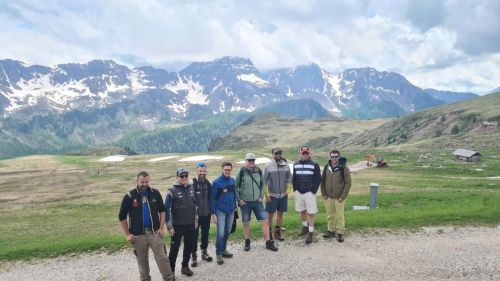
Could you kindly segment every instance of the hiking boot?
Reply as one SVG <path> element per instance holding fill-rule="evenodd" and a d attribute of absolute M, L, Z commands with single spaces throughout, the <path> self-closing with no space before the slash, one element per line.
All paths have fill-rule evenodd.
<path fill-rule="evenodd" d="M 249 251 L 251 247 L 250 246 L 250 239 L 245 239 L 244 251 Z"/>
<path fill-rule="evenodd" d="M 202 252 L 201 259 L 205 261 L 210 262 L 213 260 L 211 256 L 208 253 L 206 249 L 204 249 L 200 252 Z"/>
<path fill-rule="evenodd" d="M 344 242 L 343 234 L 338 234 L 337 239 L 337 241 L 341 243 Z"/>
<path fill-rule="evenodd" d="M 327 232 L 323 234 L 323 238 L 327 238 L 326 239 L 330 238 L 334 238 L 336 237 L 336 233 L 331 231 L 327 231 Z"/>
<path fill-rule="evenodd" d="M 217 264 L 222 265 L 224 262 L 223 258 L 221 257 L 223 256 L 218 255 L 216 256 Z"/>
<path fill-rule="evenodd" d="M 307 235 L 309 231 L 308 232 L 308 228 L 307 226 L 303 226 L 301 232 L 298 233 L 298 236 L 303 236 Z"/>
<path fill-rule="evenodd" d="M 229 252 L 227 250 L 222 253 L 222 257 L 227 258 L 232 258 L 233 256 L 233 254 Z"/>
<path fill-rule="evenodd" d="M 307 236 L 305 240 L 306 245 L 307 244 L 311 244 L 309 243 L 313 242 L 313 232 L 308 232 Z"/>
<path fill-rule="evenodd" d="M 278 248 L 274 245 L 274 241 L 273 240 L 270 240 L 266 241 L 266 249 L 270 250 L 275 252 L 278 251 Z"/>
<path fill-rule="evenodd" d="M 197 255 L 196 253 L 192 253 L 192 258 L 191 267 L 197 267 Z"/>
<path fill-rule="evenodd" d="M 183 274 L 189 277 L 193 275 L 193 273 L 189 267 L 187 265 L 186 267 L 182 267 L 181 272 L 181 274 Z"/>
<path fill-rule="evenodd" d="M 276 240 L 280 241 L 284 241 L 284 239 L 281 234 L 281 228 L 276 228 L 274 231 L 274 235 Z"/>

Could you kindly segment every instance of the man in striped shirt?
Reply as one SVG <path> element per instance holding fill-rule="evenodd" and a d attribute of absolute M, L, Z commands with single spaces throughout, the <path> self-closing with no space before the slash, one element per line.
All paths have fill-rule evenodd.
<path fill-rule="evenodd" d="M 314 226 L 315 220 L 315 215 L 318 211 L 316 199 L 316 192 L 317 192 L 321 182 L 321 174 L 319 165 L 315 162 L 311 160 L 309 147 L 305 146 L 302 146 L 299 151 L 300 155 L 300 160 L 294 163 L 293 175 L 292 180 L 295 199 L 295 208 L 297 212 L 300 212 L 303 227 L 299 235 L 306 238 L 304 243 L 309 244 L 313 241 Z"/>

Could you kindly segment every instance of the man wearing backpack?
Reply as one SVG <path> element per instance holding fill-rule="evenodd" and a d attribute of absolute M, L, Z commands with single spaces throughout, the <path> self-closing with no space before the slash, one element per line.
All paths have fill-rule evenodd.
<path fill-rule="evenodd" d="M 217 224 L 216 247 L 216 257 L 218 265 L 222 265 L 224 262 L 223 258 L 232 258 L 233 254 L 227 251 L 227 244 L 234 219 L 236 207 L 235 182 L 233 177 L 231 177 L 232 165 L 230 162 L 225 162 L 221 164 L 222 170 L 222 174 L 217 178 L 213 182 L 211 190 L 211 205 L 212 223 Z"/>
<path fill-rule="evenodd" d="M 264 170 L 264 178 L 269 191 L 266 195 L 266 210 L 268 213 L 270 239 L 272 240 L 272 228 L 274 215 L 277 211 L 276 226 L 274 233 L 274 238 L 279 241 L 283 241 L 284 239 L 281 233 L 281 228 L 283 220 L 283 213 L 287 211 L 288 201 L 288 188 L 291 184 L 292 177 L 289 166 L 286 159 L 282 158 L 282 150 L 279 148 L 273 148 L 272 151 L 274 161 L 270 161 L 266 166 Z"/>
<path fill-rule="evenodd" d="M 207 251 L 211 217 L 210 204 L 210 195 L 211 185 L 210 181 L 206 178 L 207 168 L 205 162 L 199 162 L 197 165 L 197 178 L 193 178 L 193 186 L 195 191 L 198 214 L 198 226 L 195 233 L 194 246 L 192 254 L 192 258 L 191 267 L 197 267 L 197 246 L 200 229 L 201 227 L 201 259 L 211 263 L 212 258 Z"/>
<path fill-rule="evenodd" d="M 141 280 L 151 280 L 148 258 L 149 256 L 149 248 L 151 248 L 163 279 L 165 281 L 174 280 L 163 238 L 166 215 L 165 207 L 160 192 L 156 189 L 149 187 L 149 174 L 144 171 L 137 174 L 137 186 L 126 194 L 122 201 L 119 213 L 119 217 L 120 225 L 126 237 L 127 241 L 133 245 L 134 249 L 134 253 L 138 262 L 140 277 Z"/>
<path fill-rule="evenodd" d="M 309 244 L 313 241 L 314 233 L 315 215 L 318 211 L 316 198 L 316 194 L 321 182 L 321 172 L 318 164 L 311 159 L 310 154 L 310 149 L 306 146 L 302 146 L 299 151 L 300 155 L 300 160 L 294 163 L 293 177 L 292 180 L 295 199 L 295 210 L 300 213 L 303 227 L 299 235 L 306 238 L 304 243 Z"/>
<path fill-rule="evenodd" d="M 263 207 L 264 189 L 264 184 L 262 172 L 255 164 L 256 156 L 252 153 L 247 153 L 245 157 L 246 166 L 241 168 L 236 178 L 235 183 L 237 199 L 240 206 L 244 233 L 245 242 L 244 251 L 250 251 L 250 224 L 252 211 L 259 222 L 261 222 L 262 228 L 266 242 L 266 248 L 272 251 L 276 251 L 279 249 L 274 245 L 274 241 L 270 239 L 267 213 Z"/>
<path fill-rule="evenodd" d="M 325 166 L 322 173 L 321 190 L 327 212 L 328 227 L 327 232 L 322 236 L 325 238 L 332 238 L 337 237 L 338 242 L 343 242 L 344 240 L 345 225 L 344 214 L 344 202 L 348 195 L 351 185 L 351 177 L 349 168 L 346 163 L 346 158 L 340 157 L 340 153 L 337 149 L 330 152 L 330 160 Z"/>

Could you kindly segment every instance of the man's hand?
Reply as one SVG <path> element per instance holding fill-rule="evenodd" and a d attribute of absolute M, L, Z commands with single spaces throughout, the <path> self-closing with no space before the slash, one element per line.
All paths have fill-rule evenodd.
<path fill-rule="evenodd" d="M 175 235 L 175 231 L 173 227 L 172 227 L 168 229 L 170 236 L 174 236 Z"/>
<path fill-rule="evenodd" d="M 211 217 L 211 223 L 213 224 L 217 224 L 217 218 L 215 214 L 212 214 Z"/>
<path fill-rule="evenodd" d="M 246 202 L 244 200 L 240 200 L 239 203 L 240 206 L 242 206 L 246 205 Z"/>
<path fill-rule="evenodd" d="M 132 244 L 134 243 L 134 236 L 132 234 L 128 234 L 126 237 L 127 241 Z"/>
<path fill-rule="evenodd" d="M 266 193 L 265 200 L 266 202 L 270 202 L 271 201 L 271 197 L 267 194 Z"/>
<path fill-rule="evenodd" d="M 339 197 L 338 199 L 339 203 L 342 203 L 344 199 L 341 198 L 343 197 Z"/>
<path fill-rule="evenodd" d="M 329 198 L 327 196 L 323 196 L 323 198 L 325 201 Z"/>
<path fill-rule="evenodd" d="M 164 236 L 164 231 L 161 227 L 157 232 L 158 235 L 162 240 Z"/>

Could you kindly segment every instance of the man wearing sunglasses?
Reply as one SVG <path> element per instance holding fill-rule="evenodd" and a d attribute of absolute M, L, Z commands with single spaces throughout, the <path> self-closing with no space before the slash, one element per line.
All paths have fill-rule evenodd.
<path fill-rule="evenodd" d="M 346 164 L 346 158 L 340 156 L 340 152 L 337 150 L 332 150 L 330 153 L 330 160 L 323 169 L 321 185 L 321 192 L 324 200 L 327 213 L 328 227 L 327 232 L 322 236 L 325 238 L 332 238 L 337 237 L 338 242 L 343 242 L 344 240 L 345 225 L 344 214 L 344 202 L 348 195 L 351 185 L 351 177 L 349 168 Z"/>
<path fill-rule="evenodd" d="M 300 213 L 303 227 L 299 235 L 306 238 L 304 243 L 309 244 L 313 241 L 314 232 L 315 215 L 318 211 L 316 199 L 316 194 L 321 182 L 321 172 L 318 164 L 311 159 L 310 154 L 310 149 L 306 146 L 302 146 L 299 151 L 300 156 L 300 160 L 294 163 L 293 177 L 292 180 L 295 199 L 295 210 Z"/>
<path fill-rule="evenodd" d="M 261 223 L 263 235 L 266 242 L 265 246 L 267 250 L 276 251 L 279 249 L 274 245 L 274 241 L 270 239 L 269 231 L 268 216 L 263 206 L 264 190 L 264 184 L 262 172 L 255 164 L 256 156 L 252 153 L 247 153 L 245 157 L 246 166 L 241 168 L 235 180 L 236 193 L 241 212 L 245 242 L 244 248 L 245 252 L 250 250 L 250 230 L 251 214 L 253 212 L 257 220 Z"/>
<path fill-rule="evenodd" d="M 274 160 L 269 162 L 264 169 L 264 178 L 268 188 L 268 196 L 266 192 L 266 210 L 268 213 L 270 239 L 272 240 L 272 228 L 274 215 L 277 211 L 276 224 L 274 232 L 274 238 L 279 241 L 283 241 L 284 239 L 281 233 L 281 228 L 283 220 L 283 213 L 287 212 L 288 198 L 288 187 L 291 183 L 292 177 L 290 168 L 285 158 L 282 157 L 282 150 L 276 147 L 272 149 L 272 152 Z"/>
<path fill-rule="evenodd" d="M 201 259 L 211 263 L 212 258 L 207 252 L 210 224 L 211 214 L 210 197 L 211 185 L 210 181 L 206 178 L 207 168 L 206 164 L 200 161 L 197 165 L 197 178 L 193 178 L 193 185 L 196 196 L 196 202 L 198 213 L 198 226 L 195 233 L 194 246 L 191 265 L 193 267 L 197 267 L 197 254 L 198 240 L 200 229 L 201 227 Z"/>
<path fill-rule="evenodd" d="M 166 221 L 167 227 L 171 236 L 171 245 L 169 259 L 172 270 L 175 274 L 175 266 L 182 238 L 184 237 L 184 244 L 182 265 L 181 269 L 181 273 L 187 276 L 191 276 L 194 274 L 189 267 L 190 256 L 193 251 L 192 249 L 194 245 L 195 231 L 197 224 L 198 217 L 197 212 L 195 193 L 194 189 L 189 182 L 188 174 L 188 170 L 184 168 L 178 168 L 176 180 L 172 187 L 168 189 L 165 201 L 166 211 Z"/>

